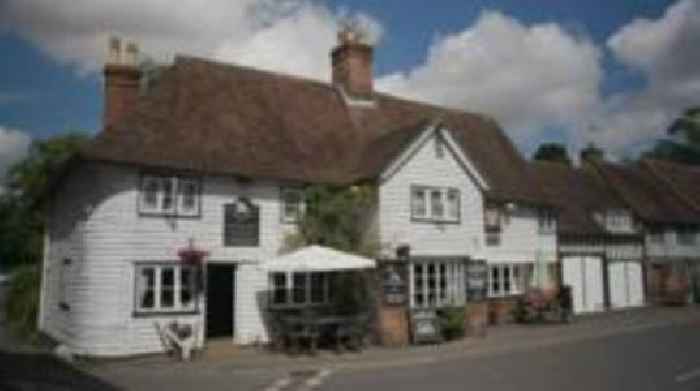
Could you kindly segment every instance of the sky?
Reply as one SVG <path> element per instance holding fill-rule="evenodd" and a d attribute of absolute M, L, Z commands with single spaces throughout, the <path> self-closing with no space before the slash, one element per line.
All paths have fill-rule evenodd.
<path fill-rule="evenodd" d="M 330 76 L 329 50 L 334 46 L 338 25 L 350 20 L 361 28 L 375 47 L 375 88 L 388 93 L 488 115 L 494 117 L 527 157 L 543 142 L 565 143 L 572 155 L 591 142 L 603 147 L 613 159 L 634 156 L 664 135 L 665 127 L 685 108 L 700 103 L 700 0 L 452 0 L 430 1 L 386 0 L 179 0 L 1 0 L 0 7 L 0 174 L 25 155 L 30 142 L 74 130 L 95 133 L 101 128 L 102 104 L 102 70 L 109 37 L 115 35 L 137 42 L 145 55 L 159 62 L 170 63 L 176 54 L 195 55 L 328 81 Z"/>

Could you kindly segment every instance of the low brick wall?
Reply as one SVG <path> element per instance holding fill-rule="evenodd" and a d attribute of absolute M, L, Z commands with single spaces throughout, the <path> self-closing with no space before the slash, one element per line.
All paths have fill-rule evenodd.
<path fill-rule="evenodd" d="M 514 322 L 512 311 L 516 305 L 519 297 L 513 296 L 514 297 L 498 298 L 494 298 L 488 299 L 488 323 L 491 325 L 495 325 Z"/>

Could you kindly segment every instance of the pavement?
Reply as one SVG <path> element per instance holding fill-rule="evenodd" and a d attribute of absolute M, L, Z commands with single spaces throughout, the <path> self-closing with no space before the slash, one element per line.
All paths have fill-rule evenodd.
<path fill-rule="evenodd" d="M 609 354 L 624 363 L 627 359 L 616 357 L 627 351 L 627 344 L 678 344 L 681 340 L 672 340 L 677 333 L 700 348 L 700 333 L 694 332 L 700 324 L 700 307 L 646 308 L 581 317 L 570 325 L 508 325 L 489 328 L 486 338 L 469 338 L 441 345 L 414 346 L 398 349 L 374 347 L 359 353 L 342 353 L 322 352 L 316 356 L 303 355 L 292 357 L 258 348 L 240 348 L 221 341 L 212 344 L 206 354 L 186 364 L 161 355 L 120 360 L 81 362 L 62 370 L 74 370 L 70 376 L 60 376 L 61 369 L 55 365 L 32 356 L 0 357 L 0 368 L 4 367 L 3 361 L 14 360 L 21 367 L 42 368 L 46 366 L 59 368 L 50 371 L 49 375 L 63 379 L 78 379 L 70 389 L 117 389 L 142 390 L 165 387 L 170 391 L 199 389 L 216 390 L 243 390 L 274 391 L 324 389 L 357 389 L 374 382 L 388 386 L 399 386 L 403 389 L 418 389 L 417 385 L 440 385 L 452 376 L 455 386 L 469 383 L 471 376 L 492 380 L 499 376 L 484 376 L 500 366 L 505 368 L 501 375 L 508 373 L 508 379 L 518 379 L 511 376 L 509 370 L 526 378 L 530 371 L 519 368 L 530 368 L 534 362 L 543 362 L 534 369 L 557 368 L 550 357 L 559 357 L 562 365 L 583 360 L 581 373 L 588 373 L 584 364 L 588 361 L 594 365 L 609 361 L 592 358 L 597 354 L 604 358 Z M 0 390 L 3 384 L 3 372 L 16 382 L 27 381 L 27 372 L 0 369 Z M 432 378 L 432 383 L 411 380 L 416 372 Z M 639 352 L 638 360 L 656 358 L 648 352 Z M 28 381 L 46 381 L 41 371 Z M 492 389 L 505 389 L 510 383 L 504 380 Z M 581 356 L 578 351 L 590 352 Z M 544 378 L 552 374 L 544 371 Z M 480 363 L 492 362 L 487 367 Z M 444 389 L 451 389 L 448 383 Z"/>

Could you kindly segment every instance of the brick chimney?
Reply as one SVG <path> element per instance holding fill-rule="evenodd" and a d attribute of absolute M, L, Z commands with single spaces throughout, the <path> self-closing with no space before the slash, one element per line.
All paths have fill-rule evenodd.
<path fill-rule="evenodd" d="M 105 65 L 104 70 L 105 91 L 104 104 L 103 129 L 108 129 L 123 117 L 127 112 L 133 108 L 139 95 L 140 81 L 142 73 L 138 65 L 138 48 L 136 44 L 132 42 L 127 44 L 124 51 L 122 49 L 122 41 L 118 38 L 114 37 L 110 39 L 109 48 L 109 58 Z"/>
<path fill-rule="evenodd" d="M 349 28 L 345 28 L 338 33 L 338 45 L 331 51 L 332 69 L 332 82 L 334 86 L 341 87 L 350 98 L 364 100 L 371 99 L 373 90 L 373 46 L 362 42 L 361 34 L 354 30 Z"/>

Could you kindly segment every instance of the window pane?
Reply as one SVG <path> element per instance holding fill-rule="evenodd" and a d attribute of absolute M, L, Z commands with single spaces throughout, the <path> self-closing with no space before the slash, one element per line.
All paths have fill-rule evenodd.
<path fill-rule="evenodd" d="M 286 273 L 277 272 L 272 274 L 273 296 L 273 303 L 278 304 L 285 304 L 287 301 L 287 278 Z"/>
<path fill-rule="evenodd" d="M 436 267 L 434 263 L 428 263 L 427 267 L 427 271 L 428 275 L 427 274 L 428 293 L 427 304 L 431 306 L 436 305 L 436 288 L 437 284 Z"/>
<path fill-rule="evenodd" d="M 317 273 L 311 273 L 311 303 L 324 303 L 324 289 L 326 276 L 325 273 L 315 272 Z"/>
<path fill-rule="evenodd" d="M 433 218 L 440 218 L 444 217 L 444 207 L 442 195 L 442 192 L 438 190 L 432 190 L 431 193 L 431 214 Z"/>
<path fill-rule="evenodd" d="M 142 191 L 143 193 L 143 207 L 146 209 L 153 209 L 157 207 L 158 183 L 158 179 L 151 177 L 145 177 Z"/>
<path fill-rule="evenodd" d="M 161 270 L 161 304 L 160 302 L 162 308 L 172 308 L 174 305 L 174 270 L 172 267 L 168 267 Z"/>
<path fill-rule="evenodd" d="M 423 264 L 414 264 L 414 301 L 416 306 L 424 306 L 423 281 Z"/>
<path fill-rule="evenodd" d="M 306 289 L 307 273 L 293 273 L 293 303 L 306 303 L 306 293 L 307 293 Z"/>
<path fill-rule="evenodd" d="M 180 182 L 181 188 L 180 187 L 181 199 L 181 207 L 183 212 L 195 213 L 197 208 L 198 185 L 197 181 L 191 180 L 183 180 Z"/>
<path fill-rule="evenodd" d="M 163 211 L 167 211 L 173 209 L 173 183 L 172 178 L 162 178 L 162 191 L 163 191 L 161 208 Z"/>
<path fill-rule="evenodd" d="M 448 216 L 452 219 L 459 220 L 460 216 L 459 192 L 454 189 L 448 190 L 447 204 L 448 202 Z"/>
<path fill-rule="evenodd" d="M 447 291 L 448 287 L 447 278 L 448 278 L 447 273 L 447 267 L 445 263 L 440 263 L 438 267 L 439 274 L 438 276 L 439 292 L 439 296 L 440 304 L 444 304 L 447 298 Z"/>
<path fill-rule="evenodd" d="M 412 215 L 415 217 L 426 217 L 427 212 L 426 203 L 426 194 L 424 189 L 416 189 L 412 191 L 412 202 L 411 200 Z"/>
<path fill-rule="evenodd" d="M 504 265 L 503 270 L 503 277 L 502 281 L 503 287 L 503 293 L 506 294 L 510 294 L 511 292 L 511 265 Z"/>
<path fill-rule="evenodd" d="M 500 294 L 500 278 L 499 267 L 497 266 L 491 266 L 491 276 L 492 292 L 495 294 Z"/>
<path fill-rule="evenodd" d="M 186 267 L 182 267 L 180 275 L 180 299 L 182 307 L 190 307 L 193 303 L 193 299 L 194 273 L 192 268 Z"/>
<path fill-rule="evenodd" d="M 139 307 L 145 309 L 150 309 L 154 307 L 154 293 L 155 271 L 153 268 L 141 268 L 138 281 L 139 303 Z"/>

